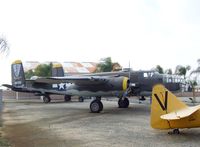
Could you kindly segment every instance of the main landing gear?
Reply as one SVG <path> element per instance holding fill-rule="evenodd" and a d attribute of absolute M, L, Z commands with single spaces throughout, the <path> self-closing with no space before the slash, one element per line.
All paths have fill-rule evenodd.
<path fill-rule="evenodd" d="M 143 96 L 140 96 L 142 97 L 138 99 L 141 101 L 145 101 L 147 99 Z"/>
<path fill-rule="evenodd" d="M 79 103 L 80 102 L 84 102 L 84 96 L 83 98 L 82 96 L 78 98 Z"/>
<path fill-rule="evenodd" d="M 128 108 L 129 104 L 129 102 L 128 98 L 124 97 L 126 98 L 120 98 L 118 101 L 118 107 L 121 108 Z"/>
<path fill-rule="evenodd" d="M 96 97 L 95 100 L 93 100 L 90 104 L 90 111 L 93 113 L 98 113 L 102 111 L 103 109 L 103 105 L 101 101 L 101 97 Z M 128 108 L 129 104 L 129 102 L 128 98 L 124 97 L 126 98 L 120 98 L 118 102 L 119 108 Z"/>
<path fill-rule="evenodd" d="M 180 134 L 180 133 L 179 129 L 175 129 L 171 132 L 168 132 L 168 134 L 171 134 L 169 135 L 174 134 Z"/>
<path fill-rule="evenodd" d="M 49 95 L 44 95 L 43 97 L 43 101 L 44 103 L 48 103 L 52 100 L 51 99 Z"/>
<path fill-rule="evenodd" d="M 67 102 L 71 101 L 71 96 L 69 95 L 65 95 L 64 97 L 64 101 Z"/>
<path fill-rule="evenodd" d="M 103 110 L 103 105 L 101 101 L 102 100 L 96 99 L 94 100 L 90 103 L 90 109 L 92 113 L 98 113 Z"/>

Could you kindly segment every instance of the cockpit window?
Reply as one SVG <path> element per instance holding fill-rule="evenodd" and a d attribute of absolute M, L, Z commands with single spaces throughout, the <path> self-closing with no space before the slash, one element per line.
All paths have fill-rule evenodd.
<path fill-rule="evenodd" d="M 148 74 L 147 73 L 143 73 L 143 77 L 147 78 L 148 76 Z"/>

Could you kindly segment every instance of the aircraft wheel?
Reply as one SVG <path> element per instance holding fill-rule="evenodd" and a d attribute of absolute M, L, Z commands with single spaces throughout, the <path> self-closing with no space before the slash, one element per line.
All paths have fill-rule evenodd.
<path fill-rule="evenodd" d="M 118 107 L 121 108 L 128 108 L 129 104 L 129 102 L 128 98 L 123 98 L 125 99 L 120 98 L 118 102 Z"/>
<path fill-rule="evenodd" d="M 124 108 L 124 102 L 121 97 L 118 101 L 118 107 L 120 108 Z"/>
<path fill-rule="evenodd" d="M 84 102 L 84 98 L 83 97 L 79 97 L 79 102 Z"/>
<path fill-rule="evenodd" d="M 45 103 L 49 103 L 51 100 L 52 99 L 48 96 L 43 96 L 43 102 Z"/>
<path fill-rule="evenodd" d="M 65 95 L 64 98 L 65 102 L 71 101 L 71 96 L 69 95 Z"/>
<path fill-rule="evenodd" d="M 95 101 L 92 101 L 90 105 L 90 109 L 92 113 L 98 113 L 103 110 L 103 106 L 102 102 L 98 100 L 93 100 Z"/>
<path fill-rule="evenodd" d="M 174 129 L 173 132 L 173 134 L 180 134 L 180 133 L 179 129 Z"/>
<path fill-rule="evenodd" d="M 129 99 L 127 98 L 124 99 L 125 107 L 123 108 L 128 108 L 129 104 Z"/>

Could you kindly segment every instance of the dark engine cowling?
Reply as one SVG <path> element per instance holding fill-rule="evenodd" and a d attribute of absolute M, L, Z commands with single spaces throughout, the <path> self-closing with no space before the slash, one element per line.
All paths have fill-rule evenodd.
<path fill-rule="evenodd" d="M 109 86 L 113 87 L 112 88 L 112 90 L 115 90 L 126 91 L 129 86 L 130 82 L 128 78 L 126 77 L 122 77 L 124 76 L 120 77 L 117 77 L 109 78 L 108 81 Z"/>

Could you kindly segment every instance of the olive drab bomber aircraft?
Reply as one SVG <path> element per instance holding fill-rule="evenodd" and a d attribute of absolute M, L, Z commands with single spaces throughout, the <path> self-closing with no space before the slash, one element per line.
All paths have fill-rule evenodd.
<path fill-rule="evenodd" d="M 188 106 L 180 100 L 173 94 L 161 84 L 157 84 L 159 85 L 154 86 L 152 93 L 151 115 L 151 124 L 152 128 L 159 129 L 173 129 L 173 132 L 169 132 L 175 134 L 180 134 L 179 129 L 186 128 L 191 128 L 200 127 L 200 105 L 190 107 Z"/>
<path fill-rule="evenodd" d="M 28 80 L 25 79 L 25 75 L 22 62 L 19 60 L 14 61 L 11 66 L 12 81 L 12 85 L 4 84 L 2 85 L 4 86 L 12 89 L 13 91 L 24 92 L 34 93 L 34 94 L 39 96 L 43 96 L 44 101 L 50 102 L 50 97 L 49 95 L 55 94 L 64 95 L 67 97 L 75 96 L 96 97 L 90 104 L 90 108 L 91 112 L 97 113 L 103 110 L 103 105 L 101 101 L 101 96 L 115 96 L 119 98 L 119 99 L 118 103 L 120 108 L 127 108 L 129 104 L 128 98 L 126 96 L 128 92 L 129 88 L 129 80 L 127 77 L 121 76 L 85 76 L 79 75 L 75 76 L 55 77 L 45 78 L 39 77 Z"/>

